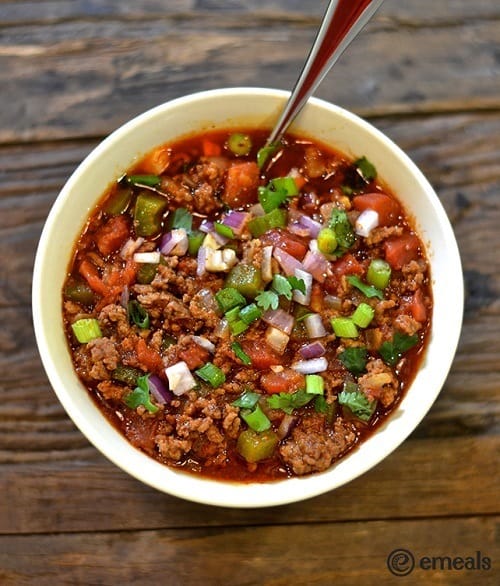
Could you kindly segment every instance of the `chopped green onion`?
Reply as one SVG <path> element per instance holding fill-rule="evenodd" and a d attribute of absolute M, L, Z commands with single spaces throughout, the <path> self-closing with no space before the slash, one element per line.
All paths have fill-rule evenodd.
<path fill-rule="evenodd" d="M 385 289 L 388 285 L 390 280 L 391 274 L 391 268 L 389 264 L 385 261 L 381 259 L 373 259 L 370 263 L 368 269 L 366 278 L 368 283 L 381 290 Z"/>
<path fill-rule="evenodd" d="M 242 308 L 239 312 L 239 317 L 242 321 L 248 325 L 252 323 L 258 319 L 262 316 L 262 311 L 254 302 Z"/>
<path fill-rule="evenodd" d="M 214 225 L 215 232 L 224 237 L 229 239 L 233 239 L 235 236 L 232 228 L 231 227 L 219 222 L 215 222 Z"/>
<path fill-rule="evenodd" d="M 259 404 L 257 404 L 253 411 L 245 410 L 241 411 L 241 416 L 250 428 L 254 431 L 259 433 L 267 430 L 271 428 L 271 423 L 269 419 L 262 410 Z"/>
<path fill-rule="evenodd" d="M 299 194 L 298 188 L 294 178 L 290 176 L 281 177 L 273 178 L 268 184 L 276 191 L 284 191 L 287 196 L 295 196 Z"/>
<path fill-rule="evenodd" d="M 265 212 L 268 213 L 277 208 L 290 197 L 298 195 L 299 191 L 296 183 L 293 177 L 287 176 L 272 179 L 265 187 L 261 186 L 258 190 L 258 198 Z"/>
<path fill-rule="evenodd" d="M 237 306 L 242 306 L 246 304 L 246 300 L 235 288 L 231 287 L 226 287 L 216 292 L 215 297 L 221 309 L 224 313 Z"/>
<path fill-rule="evenodd" d="M 258 238 L 272 228 L 282 227 L 286 226 L 287 220 L 287 212 L 281 208 L 277 208 L 262 216 L 258 216 L 249 221 L 247 225 L 248 228 L 254 238 Z"/>
<path fill-rule="evenodd" d="M 98 320 L 93 318 L 83 318 L 74 322 L 71 326 L 74 334 L 77 339 L 79 343 L 87 343 L 94 339 L 102 337 L 102 333 L 99 324 Z"/>
<path fill-rule="evenodd" d="M 223 371 L 212 363 L 208 362 L 203 366 L 195 371 L 195 374 L 199 376 L 203 380 L 211 385 L 212 387 L 217 388 L 225 382 L 225 375 Z"/>
<path fill-rule="evenodd" d="M 247 155 L 250 153 L 252 146 L 252 141 L 249 135 L 241 133 L 234 133 L 229 136 L 227 143 L 229 150 L 233 153 L 238 156 L 242 156 Z"/>
<path fill-rule="evenodd" d="M 188 234 L 188 253 L 192 256 L 196 256 L 202 244 L 206 234 L 200 231 L 196 230 Z"/>
<path fill-rule="evenodd" d="M 355 161 L 354 164 L 357 168 L 363 178 L 366 182 L 370 182 L 376 178 L 377 172 L 375 166 L 364 156 Z"/>
<path fill-rule="evenodd" d="M 149 412 L 154 413 L 158 412 L 158 407 L 151 402 L 148 381 L 150 374 L 146 374 L 137 378 L 137 387 L 129 394 L 124 399 L 124 401 L 128 407 L 135 409 L 142 404 Z"/>
<path fill-rule="evenodd" d="M 354 338 L 358 337 L 358 331 L 356 326 L 350 318 L 344 317 L 336 317 L 331 320 L 331 324 L 334 332 L 336 336 L 344 338 Z"/>
<path fill-rule="evenodd" d="M 160 184 L 161 180 L 160 176 L 149 174 L 142 175 L 129 175 L 126 179 L 129 184 L 134 185 L 142 185 L 151 187 L 155 187 Z"/>
<path fill-rule="evenodd" d="M 252 361 L 249 355 L 245 353 L 240 343 L 239 342 L 235 342 L 233 343 L 232 343 L 231 347 L 236 356 L 247 366 L 252 364 Z"/>
<path fill-rule="evenodd" d="M 147 312 L 140 304 L 137 300 L 130 300 L 127 306 L 127 311 L 129 320 L 140 328 L 143 329 L 148 329 L 150 325 L 150 320 L 149 315 Z"/>
<path fill-rule="evenodd" d="M 318 248 L 321 253 L 325 254 L 332 254 L 337 247 L 337 239 L 335 231 L 332 228 L 326 227 L 321 229 L 317 237 Z"/>
<path fill-rule="evenodd" d="M 367 348 L 363 346 L 361 347 L 350 347 L 346 349 L 338 355 L 339 359 L 348 370 L 355 375 L 361 374 L 365 369 L 367 361 Z"/>
<path fill-rule="evenodd" d="M 224 316 L 227 320 L 230 323 L 234 322 L 238 320 L 240 316 L 240 306 L 236 306 L 224 314 Z"/>
<path fill-rule="evenodd" d="M 324 395 L 324 380 L 321 375 L 315 374 L 310 374 L 305 376 L 306 384 L 306 393 L 311 394 L 320 395 Z"/>
<path fill-rule="evenodd" d="M 238 335 L 242 333 L 248 329 L 248 325 L 243 321 L 239 319 L 229 323 L 229 326 L 231 331 L 233 335 Z"/>
<path fill-rule="evenodd" d="M 275 153 L 278 148 L 278 144 L 272 144 L 265 146 L 260 149 L 257 154 L 257 163 L 260 169 L 263 167 L 269 157 L 270 156 Z"/>
<path fill-rule="evenodd" d="M 352 275 L 348 275 L 346 278 L 349 283 L 360 290 L 366 297 L 370 298 L 374 297 L 378 297 L 379 299 L 383 299 L 383 293 L 377 288 L 371 285 L 367 285 L 360 280 L 358 276 Z"/>
<path fill-rule="evenodd" d="M 230 404 L 237 407 L 247 409 L 253 409 L 259 400 L 261 396 L 260 394 L 253 391 L 247 389 L 234 401 Z"/>
<path fill-rule="evenodd" d="M 358 326 L 362 328 L 366 328 L 369 325 L 373 318 L 375 313 L 374 309 L 369 305 L 363 302 L 358 305 L 351 317 L 352 321 Z"/>

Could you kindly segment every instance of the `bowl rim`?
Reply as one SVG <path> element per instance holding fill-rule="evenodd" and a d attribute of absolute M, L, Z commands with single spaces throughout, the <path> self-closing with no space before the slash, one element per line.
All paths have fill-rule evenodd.
<path fill-rule="evenodd" d="M 444 239 L 448 244 L 447 261 L 455 268 L 451 285 L 454 289 L 455 320 L 447 334 L 448 342 L 439 358 L 446 367 L 440 369 L 438 377 L 433 381 L 434 389 L 410 416 L 406 416 L 402 406 L 411 389 L 375 434 L 326 471 L 303 477 L 294 477 L 267 483 L 243 483 L 220 481 L 187 473 L 161 464 L 132 446 L 105 418 L 101 412 L 102 421 L 89 421 L 81 413 L 79 400 L 69 392 L 58 370 L 58 358 L 50 347 L 44 319 L 42 292 L 44 284 L 44 267 L 49 260 L 47 254 L 51 236 L 60 214 L 81 178 L 96 159 L 152 117 L 162 115 L 171 110 L 207 100 L 252 96 L 283 101 L 289 97 L 289 91 L 265 88 L 237 87 L 196 92 L 163 103 L 140 114 L 119 127 L 98 144 L 77 167 L 65 183 L 52 206 L 44 225 L 36 252 L 32 285 L 32 308 L 35 337 L 44 368 L 53 389 L 67 413 L 79 429 L 96 448 L 117 466 L 143 483 L 163 492 L 194 502 L 226 507 L 249 508 L 276 506 L 304 500 L 335 489 L 360 476 L 378 464 L 403 443 L 424 417 L 438 396 L 447 377 L 458 345 L 463 316 L 464 292 L 460 254 L 454 233 L 445 211 L 434 189 L 410 158 L 388 137 L 369 123 L 350 111 L 318 98 L 310 98 L 303 112 L 319 109 L 329 112 L 358 127 L 386 146 L 411 174 L 421 190 L 425 192 L 434 212 Z M 383 430 L 401 418 L 409 418 L 412 424 L 404 428 L 399 424 L 397 439 L 385 445 L 376 439 Z M 357 465 L 353 474 L 347 469 L 354 459 Z M 355 455 L 361 451 L 368 457 L 365 461 Z M 89 213 L 101 194 L 97 194 Z M 78 381 L 81 388 L 87 394 L 85 387 Z M 431 338 L 426 349 L 431 346 Z"/>

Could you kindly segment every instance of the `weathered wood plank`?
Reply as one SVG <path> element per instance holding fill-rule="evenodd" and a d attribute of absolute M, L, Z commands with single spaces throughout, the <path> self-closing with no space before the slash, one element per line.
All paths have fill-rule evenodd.
<path fill-rule="evenodd" d="M 495 533 L 498 528 L 498 518 L 476 518 L 391 522 L 369 522 L 305 525 L 283 525 L 226 529 L 196 529 L 117 533 L 20 536 L 0 537 L 0 576 L 3 584 L 86 584 L 148 583 L 176 586 L 229 584 L 236 585 L 260 584 L 268 586 L 284 586 L 290 584 L 332 585 L 390 584 L 398 582 L 389 571 L 387 561 L 391 552 L 399 548 L 409 549 L 415 560 L 415 568 L 409 578 L 412 584 L 498 584 L 498 541 Z M 479 557 L 480 569 L 447 569 L 452 558 L 471 558 L 471 563 Z M 451 560 L 436 560 L 434 570 L 421 569 L 421 559 L 448 556 Z"/>
<path fill-rule="evenodd" d="M 187 502 L 161 493 L 139 483 L 99 456 L 71 458 L 69 449 L 65 460 L 30 464 L 2 465 L 0 477 L 0 534 L 121 530 L 124 526 L 131 530 L 142 529 L 283 524 L 335 521 L 419 518 L 495 514 L 498 509 L 498 492 L 500 488 L 498 465 L 500 442 L 498 436 L 471 438 L 410 440 L 375 468 L 349 484 L 334 491 L 307 501 L 281 507 L 253 510 L 216 508 Z M 45 509 L 57 512 L 57 517 L 37 513 Z M 67 426 L 61 425 L 61 436 Z"/>
<path fill-rule="evenodd" d="M 128 19 L 117 13 L 113 18 L 84 18 L 86 3 L 81 4 L 77 20 L 64 17 L 51 23 L 49 27 L 32 22 L 4 28 L 0 43 L 0 93 L 3 107 L 0 113 L 0 142 L 105 134 L 139 112 L 173 97 L 200 90 L 227 86 L 250 85 L 289 88 L 293 85 L 317 28 L 317 18 L 311 20 L 309 14 L 292 21 L 285 11 L 271 18 L 266 11 L 247 12 L 244 19 L 238 10 L 205 10 L 197 15 L 172 12 L 146 20 Z M 339 62 L 333 74 L 328 76 L 318 91 L 319 95 L 366 115 L 379 115 L 392 112 L 436 111 L 499 108 L 498 86 L 500 74 L 495 48 L 499 40 L 499 29 L 494 19 L 467 19 L 468 10 L 462 2 L 449 9 L 448 24 L 420 25 L 404 10 L 398 18 L 398 3 L 393 3 L 390 16 L 381 11 Z M 92 16 L 97 3 L 87 8 Z"/>

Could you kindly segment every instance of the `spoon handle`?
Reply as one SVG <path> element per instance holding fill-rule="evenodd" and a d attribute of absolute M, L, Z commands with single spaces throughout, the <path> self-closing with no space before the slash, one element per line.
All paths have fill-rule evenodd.
<path fill-rule="evenodd" d="M 268 145 L 279 142 L 288 127 L 295 118 L 331 68 L 350 43 L 356 37 L 384 0 L 330 0 L 315 40 L 304 66 L 288 101 L 267 141 Z"/>

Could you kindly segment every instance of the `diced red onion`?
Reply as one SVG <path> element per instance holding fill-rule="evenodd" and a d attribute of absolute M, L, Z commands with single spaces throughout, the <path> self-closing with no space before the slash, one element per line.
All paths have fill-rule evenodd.
<path fill-rule="evenodd" d="M 283 354 L 290 338 L 287 334 L 276 328 L 270 325 L 267 329 L 265 334 L 265 338 L 268 345 L 272 348 L 279 354 Z"/>
<path fill-rule="evenodd" d="M 148 385 L 150 393 L 152 394 L 156 401 L 158 403 L 162 405 L 169 405 L 173 398 L 173 393 L 169 390 L 168 390 L 166 385 L 156 374 L 151 374 L 148 379 Z"/>
<path fill-rule="evenodd" d="M 303 225 L 299 222 L 292 222 L 288 224 L 288 230 L 292 233 L 302 237 L 308 237 L 310 236 L 310 232 L 308 228 Z"/>
<path fill-rule="evenodd" d="M 265 246 L 262 250 L 261 273 L 262 279 L 265 283 L 270 282 L 273 278 L 272 266 L 272 262 L 273 246 Z"/>
<path fill-rule="evenodd" d="M 330 267 L 329 262 L 321 253 L 315 252 L 309 250 L 306 255 L 303 261 L 303 269 L 312 274 L 315 279 L 320 283 L 324 282 L 328 271 Z"/>
<path fill-rule="evenodd" d="M 229 324 L 228 320 L 226 318 L 222 318 L 217 324 L 214 329 L 214 335 L 219 338 L 224 339 L 228 338 L 230 333 Z"/>
<path fill-rule="evenodd" d="M 261 216 L 265 215 L 265 211 L 260 203 L 258 203 L 253 205 L 249 208 L 249 212 L 250 212 L 252 216 Z"/>
<path fill-rule="evenodd" d="M 129 287 L 127 284 L 125 284 L 122 291 L 120 298 L 120 304 L 126 309 L 127 309 L 129 301 L 130 294 Z"/>
<path fill-rule="evenodd" d="M 327 335 L 327 331 L 324 327 L 321 316 L 316 313 L 308 316 L 304 319 L 304 322 L 309 338 L 313 339 L 323 337 Z"/>
<path fill-rule="evenodd" d="M 135 252 L 142 244 L 146 240 L 142 237 L 138 237 L 137 239 L 128 239 L 122 247 L 120 253 L 121 258 L 126 259 L 132 256 Z"/>
<path fill-rule="evenodd" d="M 211 341 L 206 338 L 202 336 L 199 336 L 193 335 L 192 338 L 194 342 L 212 354 L 215 352 L 215 346 Z"/>
<path fill-rule="evenodd" d="M 164 369 L 169 383 L 170 390 L 177 396 L 182 395 L 195 387 L 197 383 L 190 371 L 185 361 L 181 361 Z"/>
<path fill-rule="evenodd" d="M 295 272 L 295 269 L 305 269 L 301 262 L 294 257 L 283 250 L 279 248 L 275 247 L 273 251 L 273 255 L 276 259 L 287 276 L 294 276 Z"/>
<path fill-rule="evenodd" d="M 303 358 L 307 360 L 320 357 L 324 355 L 326 351 L 325 347 L 320 341 L 315 341 L 304 346 L 300 348 L 300 353 Z"/>
<path fill-rule="evenodd" d="M 320 222 L 318 222 L 310 217 L 306 215 L 302 215 L 300 219 L 300 224 L 309 230 L 310 237 L 316 238 L 323 226 Z"/>
<path fill-rule="evenodd" d="M 214 232 L 214 226 L 213 222 L 205 219 L 204 218 L 200 224 L 199 229 L 200 231 L 208 234 Z"/>
<path fill-rule="evenodd" d="M 134 253 L 133 258 L 134 262 L 141 264 L 143 263 L 154 264 L 158 264 L 160 261 L 161 255 L 160 251 L 152 251 L 148 252 L 138 252 Z"/>
<path fill-rule="evenodd" d="M 289 436 L 293 429 L 296 425 L 299 419 L 297 415 L 285 414 L 277 430 L 277 434 L 280 440 L 282 440 Z"/>
<path fill-rule="evenodd" d="M 206 262 L 208 253 L 208 249 L 202 245 L 198 250 L 197 259 L 197 268 L 196 273 L 198 277 L 204 276 L 206 273 Z"/>
<path fill-rule="evenodd" d="M 337 309 L 337 310 L 341 309 L 342 304 L 342 300 L 340 297 L 332 295 L 325 295 L 324 299 L 324 303 L 328 308 L 333 309 Z"/>
<path fill-rule="evenodd" d="M 311 297 L 312 289 L 313 276 L 308 272 L 298 268 L 294 270 L 295 277 L 296 277 L 304 282 L 305 286 L 305 294 L 296 289 L 293 292 L 293 299 L 298 303 L 304 305 L 309 305 Z"/>
<path fill-rule="evenodd" d="M 369 209 L 364 209 L 361 213 L 357 218 L 355 222 L 355 231 L 357 235 L 364 237 L 368 237 L 373 229 L 379 226 L 379 214 L 375 210 Z"/>
<path fill-rule="evenodd" d="M 178 229 L 174 229 L 163 235 L 160 245 L 160 250 L 162 254 L 169 255 L 169 254 L 182 256 L 188 251 L 188 238 L 186 230 L 180 228 Z"/>
<path fill-rule="evenodd" d="M 312 374 L 325 371 L 328 367 L 328 363 L 326 357 L 320 357 L 307 360 L 298 361 L 291 365 L 292 369 L 303 374 Z"/>
<path fill-rule="evenodd" d="M 197 292 L 193 297 L 193 301 L 207 311 L 211 311 L 217 313 L 219 313 L 220 310 L 213 293 L 210 289 L 204 288 Z"/>
<path fill-rule="evenodd" d="M 262 320 L 272 326 L 278 329 L 289 336 L 293 328 L 294 323 L 294 319 L 292 315 L 280 308 L 275 310 L 266 310 L 262 316 Z"/>
<path fill-rule="evenodd" d="M 235 211 L 231 211 L 223 218 L 222 223 L 232 229 L 235 235 L 241 235 L 247 223 L 251 218 L 251 214 L 247 212 Z"/>

